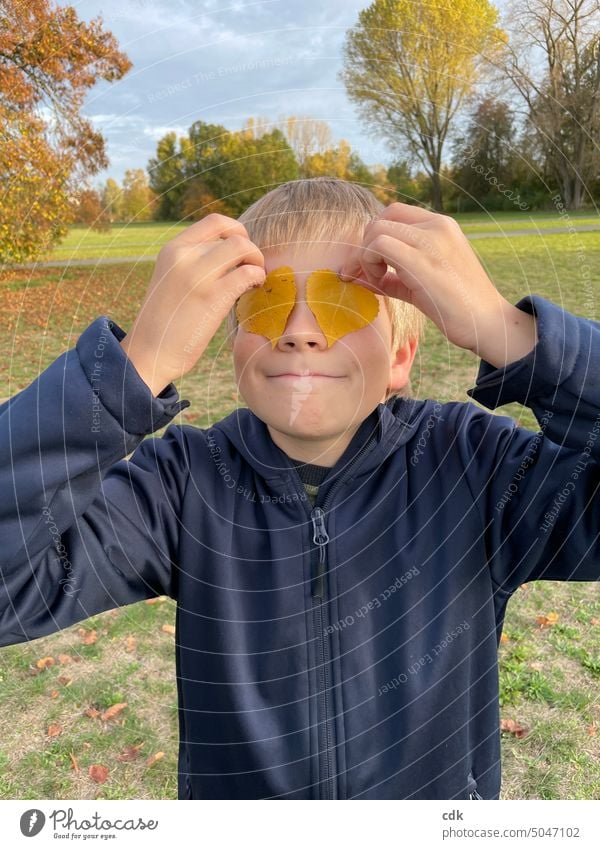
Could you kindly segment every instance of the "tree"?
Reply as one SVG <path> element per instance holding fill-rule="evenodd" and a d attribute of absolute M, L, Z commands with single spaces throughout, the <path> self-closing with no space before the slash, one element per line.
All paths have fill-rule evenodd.
<path fill-rule="evenodd" d="M 143 169 L 130 169 L 125 172 L 121 197 L 120 209 L 122 220 L 126 222 L 150 220 L 153 216 L 155 200 L 155 195 L 148 183 L 148 179 Z"/>
<path fill-rule="evenodd" d="M 110 217 L 103 204 L 101 196 L 97 190 L 90 188 L 84 188 L 79 191 L 73 201 L 73 223 L 84 224 L 92 229 L 104 232 L 110 230 Z"/>
<path fill-rule="evenodd" d="M 263 196 L 265 192 L 284 182 L 298 178 L 298 165 L 292 149 L 280 129 L 273 129 L 256 139 L 246 128 L 240 131 L 229 133 L 221 140 L 221 160 L 218 166 L 205 174 L 206 183 L 214 197 L 222 199 L 226 202 L 232 216 L 237 217 L 251 204 Z"/>
<path fill-rule="evenodd" d="M 158 141 L 156 157 L 149 160 L 148 169 L 150 185 L 157 197 L 156 217 L 161 220 L 177 220 L 179 216 L 179 208 L 182 196 L 185 190 L 184 161 L 178 142 L 176 133 L 171 131 Z"/>
<path fill-rule="evenodd" d="M 485 59 L 494 54 L 505 40 L 504 33 L 497 27 L 498 11 L 488 0 L 430 0 L 426 4 L 409 0 L 376 0 L 369 7 L 359 12 L 359 23 L 347 33 L 343 49 L 344 67 L 340 74 L 351 100 L 355 102 L 370 129 L 380 137 L 386 138 L 391 147 L 419 162 L 425 168 L 431 179 L 432 203 L 436 210 L 443 210 L 441 171 L 443 148 L 454 117 L 482 74 Z"/>
<path fill-rule="evenodd" d="M 324 121 L 318 120 L 305 116 L 297 116 L 291 115 L 281 119 L 278 125 L 293 150 L 299 166 L 299 177 L 305 177 L 309 176 L 307 172 L 307 161 L 311 156 L 322 153 L 333 146 L 332 134 L 329 125 Z"/>
<path fill-rule="evenodd" d="M 400 159 L 393 163 L 387 170 L 387 180 L 392 186 L 394 191 L 394 195 L 393 199 L 405 203 L 413 203 L 422 199 L 420 196 L 420 187 L 413 175 L 409 164 L 406 160 Z"/>
<path fill-rule="evenodd" d="M 600 141 L 600 0 L 527 0 L 511 5 L 508 15 L 511 28 L 511 43 L 501 69 L 512 83 L 525 102 L 528 112 L 528 121 L 535 130 L 552 174 L 559 185 L 565 207 L 576 209 L 582 205 L 586 186 L 596 175 L 598 166 L 597 151 Z"/>
<path fill-rule="evenodd" d="M 187 220 L 196 221 L 201 219 L 213 212 L 217 212 L 223 214 L 228 214 L 228 208 L 224 201 L 214 197 L 208 189 L 201 178 L 197 178 L 188 183 L 181 205 L 181 218 Z"/>
<path fill-rule="evenodd" d="M 275 185 L 298 177 L 298 166 L 293 151 L 280 130 L 256 132 L 256 125 L 252 122 L 236 132 L 230 132 L 224 127 L 198 121 L 191 126 L 187 135 L 177 140 L 174 133 L 167 134 L 158 144 L 157 156 L 149 162 L 150 184 L 159 197 L 159 213 L 173 220 L 196 215 L 205 204 L 209 204 L 211 212 L 217 205 L 233 218 Z"/>
<path fill-rule="evenodd" d="M 499 209 L 511 206 L 511 202 L 502 191 L 507 190 L 519 194 L 517 174 L 516 132 L 510 107 L 506 102 L 487 96 L 476 103 L 470 115 L 469 123 L 464 134 L 456 137 L 453 149 L 453 181 L 456 185 L 453 192 L 458 198 L 465 194 L 468 202 L 460 208 L 471 209 Z"/>
<path fill-rule="evenodd" d="M 122 221 L 122 191 L 116 180 L 109 178 L 106 181 L 101 194 L 102 204 L 111 222 Z"/>
<path fill-rule="evenodd" d="M 99 79 L 113 81 L 121 78 L 132 65 L 126 55 L 118 50 L 115 38 L 103 28 L 102 19 L 98 17 L 87 23 L 80 21 L 73 6 L 58 7 L 49 0 L 2 0 L 0 7 L 0 119 L 3 131 L 0 141 L 0 159 L 3 223 L 0 233 L 0 261 L 17 262 L 36 257 L 65 234 L 70 208 L 69 199 L 84 179 L 108 165 L 103 138 L 80 112 L 86 93 Z"/>

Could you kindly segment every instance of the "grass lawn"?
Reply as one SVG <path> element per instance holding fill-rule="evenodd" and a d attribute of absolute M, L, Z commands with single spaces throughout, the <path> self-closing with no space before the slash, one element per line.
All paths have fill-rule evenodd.
<path fill-rule="evenodd" d="M 173 635 L 162 627 L 174 624 L 175 603 L 165 600 L 109 611 L 47 638 L 0 650 L 0 798 L 176 798 L 178 737 Z M 502 799 L 595 799 L 600 781 L 600 706 L 597 694 L 600 671 L 600 599 L 597 584 L 538 581 L 522 586 L 509 604 L 500 652 L 501 716 L 526 728 L 526 735 L 502 734 L 503 782 Z M 152 269 L 151 263 L 99 267 L 18 271 L 0 285 L 0 332 L 6 341 L 0 369 L 0 398 L 10 397 L 26 385 L 65 349 L 73 347 L 80 333 L 96 316 L 106 314 L 127 330 L 136 314 Z M 550 235 L 479 241 L 473 244 L 499 290 L 513 303 L 530 292 L 541 295 L 575 313 L 596 319 L 589 297 L 600 296 L 600 235 L 584 232 L 576 236 Z M 196 369 L 179 384 L 181 395 L 193 403 L 177 420 L 205 427 L 237 408 L 238 400 L 222 325 Z M 464 391 L 474 385 L 479 361 L 472 354 L 451 346 L 430 322 L 413 367 L 413 393 L 416 397 L 469 401 Z M 531 411 L 512 403 L 497 412 L 513 416 L 521 426 L 539 429 Z M 108 781 L 99 785 L 88 777 L 88 767 L 95 763 L 108 767 Z M 595 285 L 591 296 L 577 274 L 583 260 Z M 111 720 L 100 715 L 115 704 L 128 704 Z M 556 613 L 556 622 L 542 627 L 535 617 Z M 37 662 L 50 656 L 55 662 L 40 670 Z M 96 640 L 86 645 L 86 633 L 96 631 Z"/>
<path fill-rule="evenodd" d="M 114 224 L 108 233 L 98 233 L 86 227 L 75 227 L 71 229 L 64 241 L 44 258 L 51 260 L 63 260 L 153 256 L 159 251 L 161 246 L 188 226 L 172 222 L 149 222 L 129 225 Z M 481 232 L 509 232 L 513 230 L 530 229 L 534 232 L 539 229 L 568 226 L 570 222 L 562 219 L 556 212 L 540 213 L 516 212 L 478 213 L 467 213 L 454 215 L 466 233 Z M 600 225 L 600 217 L 588 210 L 570 213 L 573 222 L 578 225 Z"/>

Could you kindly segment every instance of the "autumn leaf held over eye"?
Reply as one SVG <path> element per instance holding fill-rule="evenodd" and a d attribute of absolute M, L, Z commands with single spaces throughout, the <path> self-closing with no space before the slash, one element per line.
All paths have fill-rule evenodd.
<path fill-rule="evenodd" d="M 337 272 L 327 269 L 313 271 L 308 277 L 306 284 L 306 302 L 330 346 L 342 336 L 365 327 L 375 319 L 379 312 L 379 302 L 375 294 L 359 284 L 343 281 Z M 293 269 L 287 265 L 269 271 L 263 285 L 249 290 L 240 297 L 236 306 L 236 313 L 239 323 L 246 331 L 262 335 L 270 339 L 273 350 L 283 334 L 296 300 L 297 291 Z"/>

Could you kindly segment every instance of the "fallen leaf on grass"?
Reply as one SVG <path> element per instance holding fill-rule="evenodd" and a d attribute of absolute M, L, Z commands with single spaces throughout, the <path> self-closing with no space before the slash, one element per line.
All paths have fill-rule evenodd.
<path fill-rule="evenodd" d="M 173 635 L 175 634 L 175 627 L 170 624 L 166 623 L 162 625 L 161 630 L 162 631 L 168 634 Z"/>
<path fill-rule="evenodd" d="M 125 652 L 134 652 L 137 646 L 137 641 L 136 637 L 132 636 L 128 636 L 126 639 L 126 643 Z"/>
<path fill-rule="evenodd" d="M 536 616 L 536 621 L 539 625 L 541 630 L 542 629 L 547 626 L 550 626 L 556 623 L 559 619 L 558 613 L 554 612 L 550 612 L 547 616 L 543 615 Z"/>
<path fill-rule="evenodd" d="M 70 664 L 73 660 L 72 656 L 67 654 L 59 654 L 57 657 L 59 662 L 61 665 L 65 665 Z"/>
<path fill-rule="evenodd" d="M 589 736 L 596 736 L 597 732 L 597 726 L 594 722 L 593 724 L 587 727 L 587 732 Z"/>
<path fill-rule="evenodd" d="M 64 686 L 70 686 L 73 680 L 74 679 L 70 676 L 66 675 L 60 675 L 57 680 L 60 684 Z"/>
<path fill-rule="evenodd" d="M 131 762 L 135 760 L 139 757 L 140 753 L 140 749 L 143 747 L 144 743 L 142 742 L 135 745 L 129 746 L 125 749 L 117 756 L 117 760 L 124 762 Z"/>
<path fill-rule="evenodd" d="M 527 733 L 527 729 L 519 725 L 516 721 L 509 719 L 502 719 L 500 725 L 500 730 L 508 732 L 514 735 L 515 737 L 520 738 L 524 737 Z"/>
<path fill-rule="evenodd" d="M 62 731 L 62 727 L 57 724 L 52 724 L 48 726 L 47 733 L 48 737 L 55 737 L 59 736 Z"/>
<path fill-rule="evenodd" d="M 168 598 L 165 596 L 159 596 L 148 599 L 146 599 L 144 603 L 149 604 L 163 603 Z"/>
<path fill-rule="evenodd" d="M 77 633 L 80 637 L 83 644 L 88 645 L 94 644 L 97 640 L 97 634 L 96 630 L 89 630 L 84 628 L 80 628 Z"/>
<path fill-rule="evenodd" d="M 88 773 L 90 778 L 97 783 L 105 783 L 108 777 L 108 769 L 105 765 L 94 764 L 89 767 Z"/>
<path fill-rule="evenodd" d="M 84 710 L 84 715 L 90 718 L 96 718 L 100 716 L 100 711 L 95 708 L 86 708 L 88 709 Z"/>
<path fill-rule="evenodd" d="M 145 765 L 148 767 L 152 766 L 156 762 L 164 757 L 164 752 L 160 751 L 151 756 L 145 761 Z"/>
<path fill-rule="evenodd" d="M 103 721 L 107 721 L 112 719 L 118 715 L 124 708 L 126 708 L 128 703 L 117 703 L 110 707 L 99 716 Z"/>
<path fill-rule="evenodd" d="M 53 699 L 58 697 L 59 693 L 60 692 L 56 690 L 52 690 L 50 693 L 50 697 L 53 698 Z"/>
<path fill-rule="evenodd" d="M 79 772 L 80 770 L 77 760 L 75 757 L 73 753 L 69 753 L 69 755 L 71 762 L 71 769 L 75 770 L 75 771 Z"/>
<path fill-rule="evenodd" d="M 507 635 L 503 632 L 501 635 L 500 640 L 501 643 L 505 643 L 509 641 L 509 639 Z"/>
<path fill-rule="evenodd" d="M 36 663 L 36 667 L 39 669 L 45 669 L 50 666 L 54 665 L 55 661 L 53 657 L 49 656 L 49 657 L 40 658 Z"/>

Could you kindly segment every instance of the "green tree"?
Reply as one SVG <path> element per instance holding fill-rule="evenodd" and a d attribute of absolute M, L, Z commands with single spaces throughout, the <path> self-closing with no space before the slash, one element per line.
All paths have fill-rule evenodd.
<path fill-rule="evenodd" d="M 158 141 L 156 157 L 150 160 L 148 165 L 149 183 L 157 198 L 156 217 L 160 220 L 178 220 L 181 199 L 185 191 L 185 177 L 184 158 L 181 152 L 176 133 L 170 132 Z"/>
<path fill-rule="evenodd" d="M 232 133 L 223 127 L 198 121 L 191 126 L 187 136 L 181 137 L 178 144 L 174 132 L 164 137 L 159 143 L 156 157 L 149 164 L 150 184 L 159 197 L 159 214 L 173 220 L 197 215 L 204 204 L 209 204 L 211 209 L 216 209 L 216 204 L 229 215 L 236 217 L 249 205 L 278 183 L 298 178 L 298 165 L 291 147 L 280 130 L 259 131 L 253 122 L 240 130 Z"/>
<path fill-rule="evenodd" d="M 512 111 L 506 102 L 489 97 L 485 97 L 473 107 L 465 133 L 456 137 L 453 147 L 452 166 L 452 180 L 455 185 L 449 194 L 455 199 L 460 209 L 491 209 L 514 208 L 514 196 L 511 200 L 502 192 L 506 190 L 512 195 L 520 197 L 519 182 L 521 176 L 516 148 L 516 133 Z"/>
<path fill-rule="evenodd" d="M 483 74 L 484 59 L 496 53 L 506 37 L 497 25 L 498 11 L 488 0 L 429 0 L 425 3 L 408 0 L 376 0 L 367 8 L 359 12 L 358 24 L 348 31 L 343 49 L 344 67 L 340 74 L 349 96 L 372 131 L 386 140 L 394 150 L 421 164 L 430 177 L 432 204 L 436 210 L 443 210 L 441 171 L 443 148 L 456 114 Z"/>
<path fill-rule="evenodd" d="M 415 203 L 421 199 L 420 194 L 421 188 L 414 177 L 409 163 L 403 159 L 398 159 L 387 170 L 387 178 L 389 182 L 393 187 L 395 196 L 393 199 L 404 203 Z"/>

